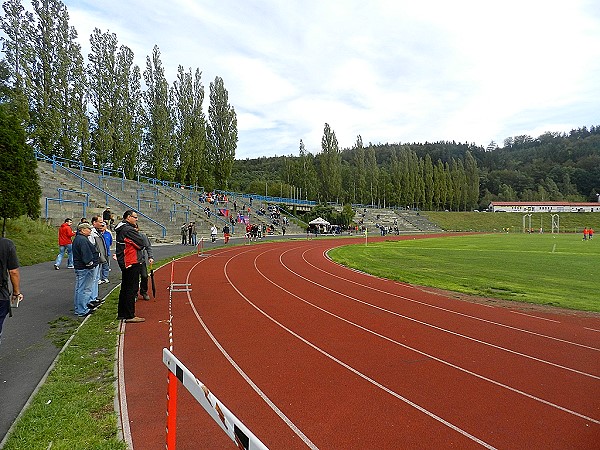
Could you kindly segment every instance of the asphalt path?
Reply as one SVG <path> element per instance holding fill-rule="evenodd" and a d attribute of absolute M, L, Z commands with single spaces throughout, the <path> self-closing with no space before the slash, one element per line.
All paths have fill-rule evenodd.
<path fill-rule="evenodd" d="M 4 323 L 0 348 L 0 447 L 10 428 L 44 379 L 46 374 L 61 350 L 53 344 L 48 336 L 50 329 L 50 323 L 64 316 L 73 317 L 74 271 L 66 268 L 66 257 L 60 270 L 54 270 L 53 261 L 20 268 L 21 276 L 21 291 L 25 297 L 18 308 L 13 309 L 13 317 L 7 317 Z M 154 260 L 160 260 L 184 254 L 196 250 L 191 247 L 178 244 L 153 245 Z M 121 274 L 116 261 L 111 262 L 110 283 L 99 285 L 99 296 L 104 297 L 120 283 Z M 205 238 L 203 242 L 203 248 L 209 248 L 224 244 L 221 236 L 214 244 Z M 235 237 L 229 241 L 233 244 L 241 244 L 245 238 Z M 264 239 L 280 239 L 284 236 L 268 236 Z"/>
<path fill-rule="evenodd" d="M 66 257 L 60 270 L 55 270 L 52 261 L 20 268 L 21 276 L 21 291 L 25 296 L 18 308 L 13 309 L 13 317 L 7 317 L 4 323 L 0 351 L 0 440 L 1 442 L 54 361 L 61 349 L 56 347 L 47 336 L 50 329 L 50 323 L 63 316 L 73 317 L 74 271 L 66 268 Z M 181 245 L 157 245 L 153 247 L 155 260 L 173 257 L 194 250 L 190 247 Z M 116 262 L 112 261 L 109 279 L 111 283 L 99 285 L 99 296 L 104 297 L 120 283 L 121 273 Z M 208 242 L 207 247 L 214 245 Z"/>

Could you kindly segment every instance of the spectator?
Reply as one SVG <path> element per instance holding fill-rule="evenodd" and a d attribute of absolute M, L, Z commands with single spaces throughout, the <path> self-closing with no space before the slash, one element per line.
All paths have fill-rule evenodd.
<path fill-rule="evenodd" d="M 127 210 L 123 215 L 123 219 L 115 228 L 117 233 L 116 238 L 116 253 L 118 263 L 122 272 L 122 279 L 118 307 L 118 320 L 123 320 L 128 323 L 136 323 L 145 322 L 144 318 L 135 315 L 135 301 L 137 296 L 140 280 L 140 274 L 142 258 L 143 240 L 136 228 L 133 226 L 137 223 L 138 215 L 132 210 Z"/>
<path fill-rule="evenodd" d="M 218 230 L 216 226 L 216 224 L 213 224 L 210 231 L 211 239 L 212 242 L 215 242 L 217 236 Z"/>
<path fill-rule="evenodd" d="M 2 328 L 4 320 L 10 312 L 11 302 L 18 304 L 23 298 L 20 288 L 20 278 L 19 265 L 15 247 L 13 242 L 9 239 L 0 236 L 0 344 L 1 342 Z M 12 285 L 12 295 L 9 291 L 9 278 Z"/>
<path fill-rule="evenodd" d="M 230 229 L 228 225 L 227 224 L 223 227 L 224 243 L 226 244 L 228 243 L 230 236 Z"/>
<path fill-rule="evenodd" d="M 72 221 L 70 218 L 66 218 L 63 224 L 59 228 L 58 235 L 59 253 L 55 261 L 54 266 L 55 270 L 59 270 L 65 251 L 67 252 L 68 256 L 67 268 L 73 269 L 72 240 L 76 233 L 71 229 Z"/>
<path fill-rule="evenodd" d="M 78 225 L 78 231 L 73 242 L 73 251 L 75 275 L 74 306 L 74 313 L 79 317 L 84 317 L 90 314 L 93 310 L 94 305 L 89 306 L 94 280 L 94 276 L 97 265 L 98 267 L 99 254 L 95 246 L 89 239 L 92 233 L 92 226 L 88 223 L 83 222 Z"/>
<path fill-rule="evenodd" d="M 136 224 L 136 228 L 143 240 L 142 259 L 140 275 L 140 279 L 139 294 L 144 300 L 149 301 L 150 299 L 148 292 L 148 266 L 151 267 L 154 261 L 153 254 L 150 241 L 147 236 L 147 235 L 139 231 L 139 226 L 140 225 Z"/>
<path fill-rule="evenodd" d="M 107 229 L 108 225 L 105 221 L 103 221 L 101 231 L 102 236 L 105 242 L 107 253 L 107 262 L 102 264 L 101 270 L 101 274 L 100 279 L 102 283 L 110 283 L 108 278 L 110 270 L 111 250 L 110 251 L 112 244 L 113 240 L 112 233 Z"/>
<path fill-rule="evenodd" d="M 184 222 L 182 226 L 181 227 L 181 244 L 183 245 L 187 245 L 187 236 L 188 230 L 187 232 L 188 227 L 187 223 Z"/>
<path fill-rule="evenodd" d="M 94 273 L 94 281 L 91 294 L 90 303 L 94 304 L 94 302 L 100 305 L 101 301 L 98 297 L 99 293 L 98 289 L 98 285 L 101 284 L 101 275 L 102 265 L 108 262 L 108 253 L 105 241 L 102 235 L 102 219 L 95 215 L 92 219 L 92 232 L 89 239 L 95 246 L 99 254 L 98 264 Z"/>

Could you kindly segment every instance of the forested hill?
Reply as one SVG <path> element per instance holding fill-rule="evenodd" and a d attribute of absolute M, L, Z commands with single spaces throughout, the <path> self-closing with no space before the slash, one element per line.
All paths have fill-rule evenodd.
<path fill-rule="evenodd" d="M 434 185 L 435 170 L 438 166 L 447 173 L 450 180 L 453 168 L 460 172 L 470 156 L 476 161 L 479 181 L 477 205 L 454 202 L 454 209 L 484 208 L 493 200 L 517 200 L 530 201 L 539 200 L 596 201 L 596 194 L 600 192 L 600 126 L 578 128 L 568 133 L 545 133 L 535 138 L 525 135 L 506 139 L 501 148 L 492 142 L 487 148 L 454 142 L 445 142 L 402 144 L 371 144 L 363 147 L 359 139 L 353 148 L 339 150 L 343 199 L 355 203 L 394 204 L 394 190 L 401 189 L 400 185 L 409 181 L 395 179 L 401 176 L 398 166 L 404 165 L 421 177 L 425 190 Z M 320 187 L 327 175 L 322 166 L 323 153 L 314 154 L 304 151 L 301 142 L 301 156 L 295 156 L 236 160 L 230 180 L 232 189 L 271 195 L 295 196 L 315 200 L 329 200 L 320 195 Z M 361 186 L 369 192 L 357 192 L 361 175 L 367 178 Z M 447 206 L 433 202 L 431 210 Z M 427 175 L 429 160 L 433 168 L 433 174 Z M 449 190 L 452 183 L 446 182 Z M 453 182 L 461 178 L 455 176 Z"/>

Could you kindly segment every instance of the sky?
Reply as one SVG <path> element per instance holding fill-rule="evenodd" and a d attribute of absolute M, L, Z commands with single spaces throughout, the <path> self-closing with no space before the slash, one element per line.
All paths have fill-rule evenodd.
<path fill-rule="evenodd" d="M 367 144 L 453 141 L 486 147 L 492 140 L 502 147 L 505 138 L 525 134 L 535 137 L 547 131 L 564 132 L 584 126 L 600 125 L 600 11 L 597 0 L 506 0 L 493 2 L 477 0 L 142 0 L 63 0 L 68 9 L 71 25 L 77 30 L 84 57 L 89 53 L 89 38 L 94 28 L 115 33 L 120 45 L 126 45 L 135 53 L 135 63 L 143 70 L 155 44 L 159 48 L 167 80 L 172 86 L 178 66 L 202 72 L 206 111 L 209 103 L 209 85 L 217 76 L 222 78 L 237 116 L 238 136 L 236 159 L 299 154 L 300 139 L 311 154 L 320 153 L 325 122 L 334 131 L 341 149 L 354 146 L 358 136 Z"/>

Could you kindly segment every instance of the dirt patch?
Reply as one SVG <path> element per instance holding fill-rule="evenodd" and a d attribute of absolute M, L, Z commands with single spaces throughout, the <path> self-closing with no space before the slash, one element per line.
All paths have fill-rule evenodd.
<path fill-rule="evenodd" d="M 532 312 L 564 315 L 580 317 L 585 317 L 600 318 L 600 313 L 596 312 L 575 310 L 546 305 L 542 305 L 523 302 L 492 298 L 465 294 L 457 292 L 440 289 L 432 287 L 412 285 L 425 292 L 432 293 L 463 301 L 482 304 L 510 309 L 522 312 Z"/>

